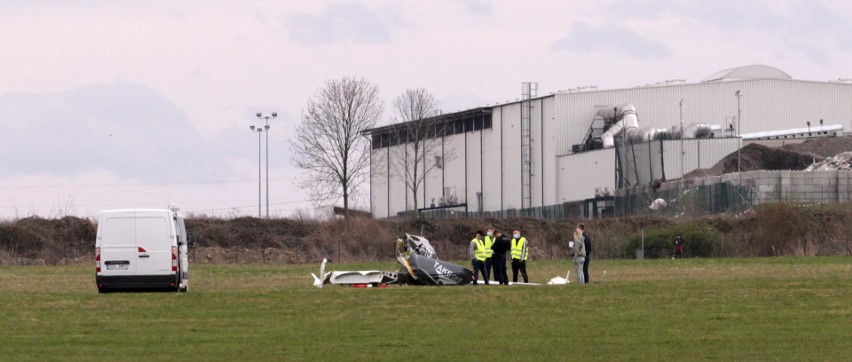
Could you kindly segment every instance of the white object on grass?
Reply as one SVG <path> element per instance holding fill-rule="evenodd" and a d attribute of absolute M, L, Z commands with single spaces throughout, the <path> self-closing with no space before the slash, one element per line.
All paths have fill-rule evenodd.
<path fill-rule="evenodd" d="M 320 270 L 319 272 L 322 277 L 318 277 L 313 273 L 310 274 L 313 276 L 314 280 L 313 286 L 317 287 L 318 288 L 322 288 L 325 280 L 332 273 L 326 273 L 325 270 L 327 259 L 324 258 L 321 264 Z"/>
<path fill-rule="evenodd" d="M 667 202 L 663 199 L 662 198 L 658 198 L 652 202 L 649 207 L 652 210 L 656 211 L 666 207 L 667 206 Z"/>
<path fill-rule="evenodd" d="M 563 278 L 559 276 L 553 278 L 546 284 L 551 285 L 566 285 L 570 283 L 569 278 L 570 274 L 569 270 L 565 278 Z"/>

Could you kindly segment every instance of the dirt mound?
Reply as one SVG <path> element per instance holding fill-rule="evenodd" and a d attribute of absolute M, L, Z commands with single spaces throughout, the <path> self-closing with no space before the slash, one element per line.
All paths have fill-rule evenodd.
<path fill-rule="evenodd" d="M 798 144 L 790 144 L 779 147 L 781 149 L 805 154 L 809 154 L 821 157 L 821 158 L 832 157 L 846 151 L 852 151 L 852 137 L 832 137 L 830 138 L 822 138 L 810 139 Z"/>
<path fill-rule="evenodd" d="M 751 144 L 742 148 L 740 152 L 740 169 L 742 172 L 758 170 L 804 170 L 815 162 L 822 161 L 824 157 L 808 152 L 799 152 L 794 149 L 784 148 L 772 148 L 757 144 Z M 715 165 L 708 169 L 701 169 L 695 170 L 685 175 L 685 178 L 689 178 L 709 176 L 716 176 L 728 173 L 737 172 L 738 157 L 737 152 L 733 152 L 721 160 Z"/>

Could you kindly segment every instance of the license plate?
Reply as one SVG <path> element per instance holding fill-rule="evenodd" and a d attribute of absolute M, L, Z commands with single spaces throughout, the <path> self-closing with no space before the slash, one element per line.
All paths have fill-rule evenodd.
<path fill-rule="evenodd" d="M 109 264 L 111 265 L 106 265 L 106 269 L 109 270 L 128 270 L 129 268 L 129 264 Z"/>

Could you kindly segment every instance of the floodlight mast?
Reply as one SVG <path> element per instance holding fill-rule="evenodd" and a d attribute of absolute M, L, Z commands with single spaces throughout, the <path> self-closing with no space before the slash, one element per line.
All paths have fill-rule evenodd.
<path fill-rule="evenodd" d="M 273 112 L 269 115 L 265 115 L 259 112 L 255 114 L 257 118 L 265 120 L 263 128 L 266 134 L 266 218 L 269 219 L 269 167 L 269 150 L 268 148 L 269 144 L 268 140 L 269 130 L 270 129 L 269 120 L 277 118 L 277 112 Z"/>
<path fill-rule="evenodd" d="M 263 128 L 254 125 L 250 125 L 250 131 L 258 133 L 258 218 L 261 218 L 261 159 L 261 133 L 263 132 Z"/>
<path fill-rule="evenodd" d="M 679 103 L 680 111 L 680 138 L 681 158 L 680 162 L 681 170 L 682 176 L 681 174 L 681 179 L 684 179 L 685 174 L 684 165 L 685 152 L 684 147 L 684 134 L 683 109 L 683 103 L 684 99 L 681 99 Z M 699 166 L 700 169 L 700 165 Z"/>
<path fill-rule="evenodd" d="M 734 93 L 737 99 L 737 124 L 736 129 L 738 141 L 737 160 L 737 173 L 739 174 L 741 171 L 741 150 L 742 146 L 741 129 L 741 100 L 742 94 L 740 90 L 738 90 Z"/>

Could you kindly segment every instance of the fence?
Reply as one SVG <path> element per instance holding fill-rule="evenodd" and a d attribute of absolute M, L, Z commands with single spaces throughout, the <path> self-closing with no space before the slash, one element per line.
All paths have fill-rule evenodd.
<path fill-rule="evenodd" d="M 533 208 L 482 212 L 464 211 L 464 207 L 422 211 L 421 216 L 436 218 L 466 218 L 473 217 L 502 219 L 516 217 L 524 217 L 544 219 L 593 218 L 612 216 L 644 215 L 654 213 L 676 217 L 684 215 L 691 216 L 730 212 L 738 213 L 749 210 L 762 203 L 778 202 L 806 204 L 852 201 L 852 171 L 769 171 L 763 170 L 691 179 L 617 189 L 614 197 L 601 197 L 579 201 Z M 666 205 L 655 210 L 649 207 L 656 199 L 662 199 Z"/>
<path fill-rule="evenodd" d="M 583 201 L 537 207 L 521 209 L 513 209 L 497 211 L 485 211 L 481 212 L 471 211 L 466 211 L 462 208 L 456 209 L 448 208 L 450 209 L 425 210 L 420 213 L 421 216 L 439 219 L 452 218 L 487 218 L 502 219 L 519 217 L 545 219 L 552 219 L 581 218 L 584 214 Z"/>
<path fill-rule="evenodd" d="M 652 186 L 637 188 L 624 192 L 617 192 L 615 199 L 615 215 L 620 216 L 625 216 L 655 213 L 675 217 L 684 215 L 693 216 L 729 212 L 741 212 L 752 208 L 755 203 L 755 193 L 752 187 L 734 185 L 726 183 L 703 185 L 679 189 L 655 190 Z M 665 201 L 665 206 L 659 204 L 657 211 L 651 208 L 652 203 L 659 198 Z"/>
<path fill-rule="evenodd" d="M 684 214 L 693 215 L 727 212 L 742 212 L 762 203 L 779 202 L 798 204 L 810 204 L 849 201 L 852 194 L 852 171 L 770 171 L 762 170 L 670 182 L 656 186 L 641 186 L 616 190 L 615 211 L 616 215 L 622 216 L 655 212 L 676 216 Z M 657 199 L 664 199 L 666 206 L 654 211 L 649 207 Z"/>

